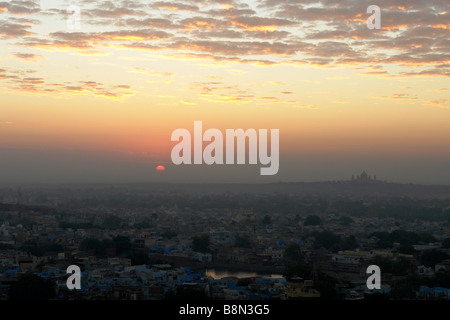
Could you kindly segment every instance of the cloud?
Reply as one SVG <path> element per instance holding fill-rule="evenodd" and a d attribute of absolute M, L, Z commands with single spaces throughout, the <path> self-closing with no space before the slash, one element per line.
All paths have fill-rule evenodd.
<path fill-rule="evenodd" d="M 149 6 L 153 8 L 156 8 L 161 10 L 174 11 L 184 11 L 197 12 L 199 11 L 199 7 L 195 5 L 191 5 L 189 4 L 176 2 L 172 1 L 173 2 L 165 1 L 157 1 L 155 2 L 150 4 Z"/>
<path fill-rule="evenodd" d="M 183 100 L 179 100 L 180 103 L 187 105 L 197 105 L 197 103 L 190 101 Z"/>
<path fill-rule="evenodd" d="M 410 94 L 400 93 L 394 93 L 393 95 L 389 96 L 382 96 L 376 97 L 374 98 L 381 99 L 398 100 L 418 100 L 418 97 L 416 96 L 411 96 Z"/>
<path fill-rule="evenodd" d="M 43 59 L 44 57 L 40 55 L 29 53 L 14 53 L 14 56 L 19 59 L 22 59 L 29 62 L 33 62 L 39 60 L 39 59 Z"/>
<path fill-rule="evenodd" d="M 96 18 L 120 18 L 128 16 L 142 16 L 146 15 L 145 11 L 141 10 L 132 9 L 126 8 L 114 7 L 112 8 L 98 8 L 90 10 L 87 10 L 85 14 L 89 17 Z"/>
<path fill-rule="evenodd" d="M 51 82 L 44 78 L 36 76 L 32 77 L 28 76 L 29 73 L 35 73 L 35 71 L 31 70 L 27 72 L 18 72 L 4 69 L 0 69 L 0 80 L 8 83 L 2 87 L 11 90 L 26 93 L 45 95 L 51 94 L 54 95 L 83 95 L 90 94 L 94 96 L 102 97 L 117 100 L 121 99 L 125 97 L 134 95 L 134 93 L 131 89 L 131 86 L 125 84 L 111 85 L 107 85 L 94 81 L 76 81 L 60 83 Z"/>
<path fill-rule="evenodd" d="M 238 27 L 248 31 L 257 32 L 274 32 L 279 27 L 297 25 L 299 23 L 288 20 L 289 19 L 270 18 L 256 17 L 240 16 L 231 20 L 231 24 Z"/>
<path fill-rule="evenodd" d="M 0 69 L 0 81 L 11 80 L 19 79 L 19 76 L 6 69 Z"/>
<path fill-rule="evenodd" d="M 191 89 L 195 90 L 199 92 L 199 98 L 210 102 L 217 103 L 229 103 L 231 102 L 246 103 L 250 102 L 255 99 L 255 97 L 250 88 L 240 85 L 228 85 L 220 81 L 209 81 L 207 82 L 200 82 L 194 83 Z"/>
<path fill-rule="evenodd" d="M 115 85 L 114 88 L 117 89 L 123 89 L 128 90 L 132 88 L 128 85 Z"/>
<path fill-rule="evenodd" d="M 313 110 L 319 109 L 319 107 L 315 105 L 293 105 L 294 108 L 302 109 L 306 109 Z"/>
<path fill-rule="evenodd" d="M 427 101 L 426 100 L 425 105 L 430 106 L 438 107 L 444 109 L 450 109 L 450 99 L 436 99 L 438 100 Z"/>
<path fill-rule="evenodd" d="M 34 35 L 35 33 L 28 31 L 31 27 L 30 25 L 26 25 L 22 24 L 8 22 L 4 21 L 0 21 L 0 40 L 4 40 L 9 39 L 18 38 L 26 36 Z"/>
<path fill-rule="evenodd" d="M 193 41 L 182 40 L 173 44 L 171 48 L 185 51 L 202 52 L 208 52 L 225 56 L 246 56 L 259 55 L 294 56 L 301 48 L 309 46 L 307 44 L 297 43 L 291 44 L 280 42 L 275 44 L 268 41 L 244 41 L 240 40 L 234 41 L 209 41 L 205 40 Z"/>
<path fill-rule="evenodd" d="M 4 1 L 0 2 L 0 12 L 8 12 L 8 13 L 16 15 L 31 14 L 40 12 L 40 8 L 39 1 L 37 0 L 35 1 L 11 0 L 9 1 Z"/>
<path fill-rule="evenodd" d="M 186 31 L 192 31 L 197 29 L 204 30 L 210 30 L 225 29 L 230 26 L 229 23 L 223 20 L 209 17 L 208 18 L 202 17 L 190 17 L 180 21 L 180 25 L 179 27 Z"/>
<path fill-rule="evenodd" d="M 155 51 L 164 51 L 167 56 L 189 59 L 205 59 L 220 63 L 238 63 L 262 66 L 279 65 L 306 65 L 331 68 L 349 66 L 353 68 L 362 67 L 367 69 L 359 69 L 362 74 L 369 76 L 437 76 L 448 77 L 448 72 L 440 66 L 450 63 L 450 26 L 448 1 L 442 0 L 421 1 L 417 0 L 395 2 L 384 0 L 376 2 L 382 11 L 382 30 L 369 30 L 366 25 L 367 15 L 366 8 L 373 3 L 368 0 L 355 1 L 313 0 L 262 0 L 251 5 L 245 2 L 225 0 L 159 1 L 82 1 L 77 4 L 81 7 L 82 22 L 91 25 L 76 32 L 57 30 L 47 34 L 30 30 L 32 25 L 16 21 L 18 14 L 28 15 L 39 12 L 38 17 L 49 16 L 62 19 L 68 18 L 65 8 L 39 10 L 38 1 L 16 1 L 0 2 L 1 15 L 9 16 L 8 20 L 0 22 L 0 40 L 21 38 L 17 45 L 51 51 L 74 50 L 89 55 L 103 52 L 107 48 Z M 392 65 L 399 68 L 390 68 L 388 73 L 384 70 L 372 70 L 373 65 Z M 410 66 L 421 66 L 420 70 L 411 70 Z"/>
<path fill-rule="evenodd" d="M 429 68 L 424 70 L 418 71 L 411 71 L 402 73 L 401 75 L 409 77 L 414 76 L 420 76 L 437 77 L 435 76 L 444 77 L 450 77 L 450 71 L 449 67 L 450 67 L 448 64 L 444 64 L 440 65 L 437 65 L 436 68 Z"/>

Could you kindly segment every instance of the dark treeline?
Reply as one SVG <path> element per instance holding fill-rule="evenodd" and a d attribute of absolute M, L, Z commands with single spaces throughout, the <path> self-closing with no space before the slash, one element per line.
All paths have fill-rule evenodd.
<path fill-rule="evenodd" d="M 72 199 L 59 207 L 63 210 L 69 211 L 89 207 L 103 207 L 116 210 L 125 209 L 156 209 L 164 207 L 175 206 L 183 210 L 192 211 L 215 209 L 240 210 L 251 210 L 257 213 L 263 214 L 278 213 L 307 215 L 325 213 L 344 214 L 357 217 L 371 216 L 375 215 L 380 218 L 392 217 L 401 220 L 411 220 L 418 219 L 426 221 L 450 221 L 450 199 L 422 199 L 402 197 L 396 198 L 377 197 L 354 200 L 344 197 L 325 197 L 303 196 L 284 194 L 234 194 L 230 193 L 218 194 L 175 194 L 157 194 L 115 195 L 91 197 Z"/>

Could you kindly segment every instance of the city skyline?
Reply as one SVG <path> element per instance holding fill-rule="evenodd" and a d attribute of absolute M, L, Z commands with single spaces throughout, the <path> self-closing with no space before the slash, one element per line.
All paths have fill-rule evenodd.
<path fill-rule="evenodd" d="M 0 2 L 0 90 L 2 97 L 0 120 L 0 161 L 2 184 L 52 183 L 209 182 L 249 183 L 344 180 L 365 170 L 384 180 L 402 183 L 435 184 L 450 184 L 449 80 L 449 41 L 448 2 L 439 0 L 390 2 L 383 0 L 376 3 L 381 9 L 381 30 L 369 29 L 367 25 L 369 1 L 222 1 L 79 1 L 19 1 Z M 280 146 L 279 169 L 276 175 L 260 177 L 258 165 L 173 166 L 170 155 L 175 143 L 171 141 L 171 133 L 178 128 L 192 129 L 193 121 L 202 121 L 205 128 L 232 129 L 279 129 Z M 80 14 L 77 26 L 76 7 Z M 156 170 L 161 164 L 166 170 Z"/>

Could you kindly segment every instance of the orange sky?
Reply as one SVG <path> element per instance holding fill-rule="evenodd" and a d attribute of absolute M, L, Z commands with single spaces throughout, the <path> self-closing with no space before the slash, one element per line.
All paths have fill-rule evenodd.
<path fill-rule="evenodd" d="M 450 174 L 440 175 L 450 157 L 449 19 L 447 2 L 434 0 L 428 2 L 410 1 L 404 6 L 393 6 L 388 0 L 378 3 L 382 11 L 382 30 L 369 30 L 365 23 L 367 16 L 365 2 L 306 2 L 302 6 L 283 1 L 186 1 L 126 2 L 93 1 L 80 4 L 80 29 L 73 29 L 67 25 L 67 5 L 58 1 L 12 1 L 0 4 L 0 90 L 2 97 L 0 120 L 0 149 L 15 153 L 8 157 L 9 181 L 14 181 L 14 172 L 23 170 L 11 160 L 24 155 L 10 150 L 33 150 L 38 153 L 71 151 L 80 154 L 105 153 L 124 165 L 125 169 L 116 180 L 123 181 L 141 177 L 162 162 L 170 167 L 171 132 L 179 127 L 193 130 L 193 120 L 202 120 L 204 128 L 280 129 L 281 164 L 286 166 L 275 179 L 315 180 L 314 172 L 328 172 L 318 179 L 344 179 L 365 169 L 390 179 L 397 172 L 404 172 L 394 178 L 407 182 L 450 183 Z M 317 165 L 309 171 L 294 169 L 303 159 L 318 159 L 303 166 Z M 126 170 L 137 162 L 145 165 L 127 178 Z M 214 168 L 207 168 L 204 173 L 220 181 L 221 174 L 214 176 Z M 253 181 L 253 167 L 245 179 Z M 178 180 L 194 179 L 187 174 Z M 61 156 L 60 167 L 68 165 Z M 179 172 L 189 168 L 179 167 L 172 170 Z M 235 172 L 238 181 L 243 168 Z M 197 167 L 194 175 L 203 173 Z M 31 170 L 28 180 L 33 181 Z"/>

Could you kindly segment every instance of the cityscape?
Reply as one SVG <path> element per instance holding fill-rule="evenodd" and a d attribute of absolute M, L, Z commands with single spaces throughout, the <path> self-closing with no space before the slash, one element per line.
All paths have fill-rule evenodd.
<path fill-rule="evenodd" d="M 0 299 L 115 300 L 181 300 L 185 299 L 218 300 L 441 300 L 450 298 L 450 187 L 400 184 L 382 181 L 363 172 L 347 180 L 316 183 L 280 183 L 260 185 L 205 184 L 77 184 L 15 187 L 0 189 Z M 381 285 L 379 289 L 369 289 L 366 282 L 370 275 L 366 272 L 369 265 L 377 265 L 381 271 Z M 81 288 L 70 290 L 67 285 L 69 265 L 77 265 L 81 271 Z"/>
<path fill-rule="evenodd" d="M 86 301 L 108 301 L 108 307 L 98 302 L 101 319 L 107 310 L 117 317 L 120 310 L 127 317 L 213 317 L 243 315 L 304 317 L 328 310 L 334 319 L 340 307 L 345 317 L 391 316 L 390 308 L 380 307 L 380 303 L 400 303 L 402 319 L 416 307 L 432 315 L 436 305 L 450 301 L 450 105 L 450 1 L 262 0 L 85 0 L 76 1 L 0 0 L 0 301 L 17 316 L 68 316 L 93 317 Z M 356 312 L 356 304 L 365 306 L 363 313 Z"/>

